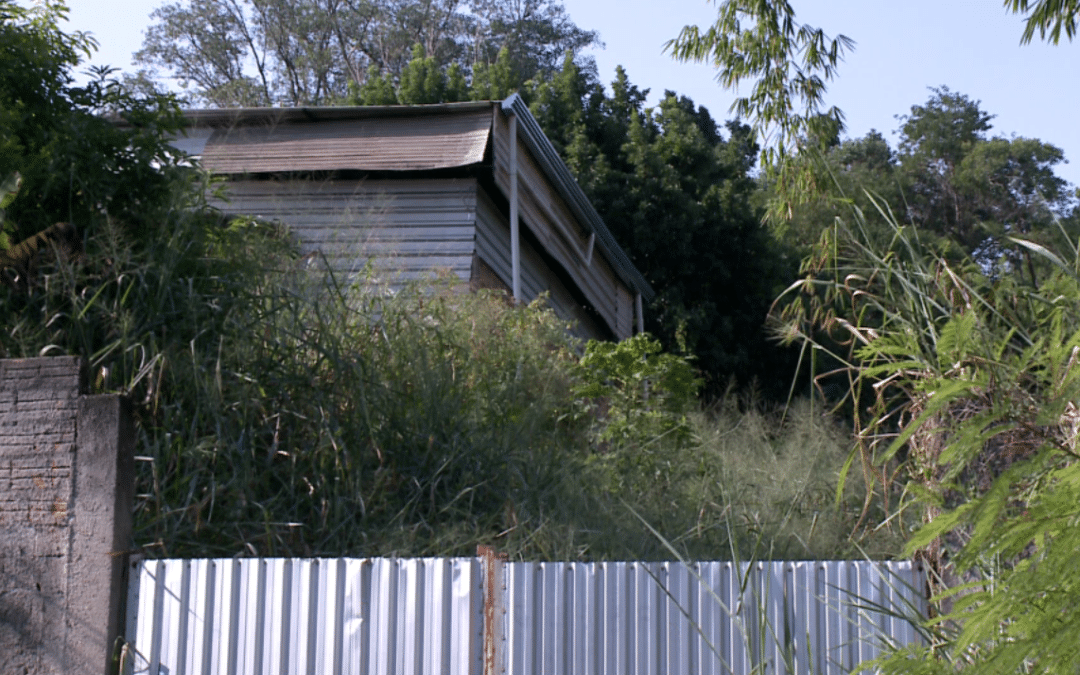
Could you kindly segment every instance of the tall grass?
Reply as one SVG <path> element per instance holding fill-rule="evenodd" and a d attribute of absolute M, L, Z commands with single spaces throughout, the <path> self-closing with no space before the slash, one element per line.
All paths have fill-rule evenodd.
<path fill-rule="evenodd" d="M 789 332 L 817 350 L 832 349 L 850 381 L 860 415 L 858 452 L 864 465 L 882 467 L 902 459 L 905 501 L 895 508 L 916 511 L 923 522 L 904 547 L 907 554 L 921 556 L 933 573 L 935 616 L 924 624 L 929 644 L 898 650 L 875 666 L 886 672 L 1074 672 L 1080 655 L 1080 625 L 1075 610 L 1080 593 L 1075 572 L 1080 540 L 1076 526 L 1080 467 L 1076 446 L 1080 372 L 1075 367 L 1080 348 L 1080 247 L 1061 222 L 1056 231 L 1040 233 L 1043 243 L 1008 236 L 995 243 L 1004 253 L 994 264 L 952 254 L 920 240 L 918 228 L 900 226 L 887 207 L 873 199 L 877 215 L 853 208 L 849 218 L 837 220 L 808 264 L 808 277 L 790 290 L 803 292 L 798 302 L 788 305 Z M 874 233 L 888 234 L 885 246 Z M 1023 260 L 1025 275 L 1016 271 Z"/>
<path fill-rule="evenodd" d="M 82 262 L 44 264 L 27 294 L 8 292 L 0 306 L 0 356 L 74 353 L 87 358 L 93 391 L 126 393 L 136 405 L 139 462 L 135 544 L 155 556 L 280 555 L 461 555 L 483 542 L 520 559 L 658 559 L 668 554 L 626 505 L 630 505 L 691 557 L 713 560 L 756 549 L 762 557 L 831 557 L 860 555 L 849 535 L 862 497 L 849 490 L 838 508 L 832 497 L 848 440 L 839 428 L 807 407 L 793 414 L 740 413 L 734 402 L 689 416 L 689 434 L 628 435 L 626 443 L 598 442 L 605 416 L 574 395 L 585 373 L 567 326 L 542 304 L 512 308 L 500 296 L 461 293 L 456 278 L 391 293 L 369 276 L 347 283 L 300 255 L 285 230 L 247 220 L 222 221 L 216 213 L 181 200 L 160 215 L 161 230 L 141 233 L 106 220 L 88 235 Z M 871 537 L 870 550 L 889 552 L 889 540 Z"/>
<path fill-rule="evenodd" d="M 663 439 L 613 449 L 592 456 L 590 468 L 599 475 L 593 483 L 608 492 L 602 496 L 608 508 L 625 510 L 628 505 L 649 527 L 623 522 L 622 531 L 640 538 L 628 539 L 622 555 L 656 560 L 671 558 L 670 545 L 686 560 L 823 559 L 891 557 L 901 550 L 903 535 L 886 526 L 874 527 L 885 520 L 880 495 L 871 498 L 871 517 L 864 519 L 868 526 L 860 527 L 859 521 L 865 499 L 863 488 L 849 481 L 837 501 L 839 474 L 851 446 L 851 435 L 839 421 L 821 413 L 821 407 L 799 400 L 791 409 L 765 411 L 741 404 L 731 395 L 712 408 L 689 415 L 690 439 L 682 444 L 665 443 Z"/>

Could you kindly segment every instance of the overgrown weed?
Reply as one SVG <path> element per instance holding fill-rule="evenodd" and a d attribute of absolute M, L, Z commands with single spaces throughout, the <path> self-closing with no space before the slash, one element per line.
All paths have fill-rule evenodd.
<path fill-rule="evenodd" d="M 750 405 L 741 411 L 736 396 L 729 395 L 707 410 L 689 414 L 690 437 L 684 444 L 657 442 L 615 449 L 601 460 L 612 497 L 620 497 L 688 560 L 729 559 L 818 559 L 892 557 L 902 548 L 903 535 L 886 527 L 856 531 L 866 494 L 850 481 L 836 500 L 840 470 L 851 449 L 851 433 L 808 401 L 797 401 L 789 410 L 764 410 Z M 671 555 L 654 535 L 646 529 L 635 543 L 638 554 L 651 559 L 667 559 Z M 882 515 L 879 496 L 871 499 L 873 518 Z"/>
<path fill-rule="evenodd" d="M 647 414 L 648 426 L 606 435 L 596 427 L 606 422 L 579 394 L 588 375 L 566 325 L 540 302 L 515 309 L 493 294 L 462 294 L 456 278 L 391 292 L 370 275 L 343 280 L 301 257 L 286 230 L 250 220 L 223 222 L 218 214 L 180 201 L 162 213 L 160 230 L 136 233 L 105 219 L 87 238 L 84 263 L 44 266 L 26 295 L 9 294 L 2 306 L 0 349 L 9 356 L 69 353 L 87 357 L 93 392 L 124 392 L 136 404 L 139 463 L 135 542 L 153 556 L 307 555 L 469 555 L 483 542 L 519 559 L 655 559 L 668 557 L 652 534 L 623 504 L 630 504 L 692 558 L 715 559 L 756 548 L 762 557 L 829 557 L 861 555 L 846 537 L 855 496 L 834 504 L 835 475 L 850 444 L 841 432 L 806 406 L 782 419 L 778 413 L 740 412 L 730 401 L 704 413 L 672 405 L 655 386 L 650 400 L 627 395 L 626 405 L 655 406 L 658 415 L 679 415 L 673 425 Z"/>

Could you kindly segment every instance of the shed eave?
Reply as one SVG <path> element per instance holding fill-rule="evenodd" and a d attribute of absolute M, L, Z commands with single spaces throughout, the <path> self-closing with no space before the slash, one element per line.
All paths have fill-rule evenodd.
<path fill-rule="evenodd" d="M 617 242 L 547 137 L 521 97 L 515 93 L 501 103 L 502 114 L 517 116 L 519 120 L 518 134 L 560 195 L 587 231 L 595 234 L 602 254 L 612 265 L 621 280 L 647 301 L 655 297 L 655 291 L 633 264 Z"/>
<path fill-rule="evenodd" d="M 479 101 L 421 105 L 343 106 L 284 108 L 264 107 L 221 109 L 197 109 L 183 111 L 189 127 L 217 127 L 250 124 L 263 124 L 267 122 L 291 122 L 348 120 L 387 117 L 418 117 L 452 113 L 487 110 L 491 109 L 497 102 Z"/>

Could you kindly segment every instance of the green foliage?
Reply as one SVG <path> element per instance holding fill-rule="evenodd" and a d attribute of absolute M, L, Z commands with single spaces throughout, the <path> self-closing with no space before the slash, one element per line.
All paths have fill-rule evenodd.
<path fill-rule="evenodd" d="M 1076 18 L 1080 10 L 1080 4 L 1075 0 L 1037 0 L 1033 3 L 1028 0 L 1004 0 L 1004 6 L 1014 13 L 1028 13 L 1020 43 L 1029 43 L 1038 29 L 1040 38 L 1045 40 L 1049 31 L 1051 43 L 1058 45 L 1063 30 L 1070 43 L 1076 33 Z"/>
<path fill-rule="evenodd" d="M 956 260 L 966 254 L 994 275 L 1013 274 L 1036 287 L 1048 270 L 1026 250 L 1008 239 L 1019 234 L 1040 242 L 1056 239 L 1055 217 L 1064 215 L 1073 204 L 1064 181 L 1054 174 L 1054 167 L 1064 161 L 1060 149 L 1036 139 L 988 137 L 992 116 L 981 109 L 978 102 L 945 87 L 935 88 L 926 104 L 912 106 L 910 114 L 901 117 L 899 148 L 895 153 L 877 131 L 859 139 L 837 142 L 821 155 L 809 155 L 796 159 L 812 169 L 819 194 L 793 210 L 791 220 L 774 222 L 776 233 L 796 243 L 803 254 L 818 240 L 824 225 L 847 213 L 851 204 L 868 214 L 878 209 L 870 195 L 880 203 L 890 205 L 899 223 L 918 225 L 921 238 Z M 886 246 L 893 235 L 883 221 L 871 218 L 864 221 L 876 247 Z"/>
<path fill-rule="evenodd" d="M 178 211 L 163 236 L 145 246 L 131 244 L 113 227 L 89 242 L 83 267 L 43 270 L 43 281 L 20 302 L 3 302 L 1 347 L 6 356 L 34 356 L 47 344 L 49 353 L 87 354 L 94 391 L 123 391 L 137 404 L 140 464 L 136 520 L 138 541 L 163 555 L 465 553 L 503 531 L 500 546 L 515 552 L 556 545 L 573 519 L 574 501 L 559 498 L 573 483 L 575 419 L 570 413 L 570 371 L 574 363 L 564 326 L 540 306 L 514 311 L 493 297 L 411 291 L 386 297 L 379 286 L 342 288 L 301 267 L 285 233 L 254 223 L 234 223 L 223 229 L 215 220 Z"/>
<path fill-rule="evenodd" d="M 856 482 L 841 482 L 841 471 L 851 443 L 850 429 L 837 419 L 821 413 L 820 406 L 801 398 L 785 409 L 761 413 L 728 397 L 715 406 L 695 427 L 696 439 L 720 473 L 710 492 L 715 504 L 723 505 L 724 513 L 711 513 L 713 526 L 728 532 L 736 548 L 730 555 L 735 560 L 768 559 L 889 559 L 901 554 L 904 536 L 900 529 L 881 524 L 887 516 L 887 501 L 871 493 L 868 506 L 867 492 Z M 866 504 L 867 517 L 860 517 Z"/>
<path fill-rule="evenodd" d="M 400 77 L 398 92 L 398 98 L 401 104 L 408 105 L 432 103 L 438 103 L 446 100 L 447 76 L 436 62 L 433 56 L 425 56 L 423 48 L 419 43 L 413 46 L 412 59 L 402 70 Z"/>
<path fill-rule="evenodd" d="M 677 37 L 665 46 L 678 60 L 710 63 L 718 68 L 717 80 L 726 88 L 736 88 L 744 79 L 756 80 L 748 96 L 738 96 L 730 109 L 740 118 L 749 120 L 762 146 L 761 163 L 774 180 L 787 209 L 793 200 L 798 204 L 807 196 L 811 178 L 809 173 L 787 160 L 806 144 L 807 139 L 830 137 L 834 129 L 842 129 L 843 113 L 834 106 L 823 112 L 825 83 L 832 78 L 846 51 L 853 49 L 855 43 L 846 36 L 828 37 L 821 29 L 796 22 L 794 10 L 788 2 L 762 2 L 754 0 L 726 0 L 718 4 L 718 15 L 714 25 L 703 31 L 695 26 L 685 26 Z"/>
<path fill-rule="evenodd" d="M 192 99 L 212 106 L 325 105 L 351 100 L 374 104 L 389 103 L 387 92 L 356 92 L 373 80 L 371 72 L 405 90 L 395 95 L 404 103 L 464 100 L 469 77 L 487 83 L 489 64 L 500 63 L 502 79 L 514 83 L 507 93 L 531 77 L 556 71 L 566 50 L 577 52 L 598 42 L 597 33 L 577 28 L 559 3 L 548 0 L 485 0 L 466 4 L 405 0 L 378 0 L 362 3 L 342 3 L 323 0 L 179 0 L 157 8 L 136 60 L 148 68 L 141 75 L 153 81 L 161 71 L 192 90 Z M 422 57 L 417 61 L 416 44 Z"/>
<path fill-rule="evenodd" d="M 465 69 L 459 64 L 453 63 L 446 69 L 445 76 L 445 86 L 442 100 L 448 102 L 464 101 L 470 100 L 469 87 L 466 76 Z"/>
<path fill-rule="evenodd" d="M 762 164 L 774 185 L 775 197 L 770 204 L 770 216 L 788 218 L 793 208 L 815 197 L 823 187 L 809 163 L 791 160 L 799 154 L 813 154 L 828 148 L 821 144 L 843 129 L 843 112 L 834 107 L 823 110 L 826 84 L 834 75 L 846 52 L 854 48 L 854 42 L 843 34 L 831 39 L 821 29 L 797 22 L 792 4 L 786 0 L 724 0 L 718 4 L 718 16 L 712 27 L 685 26 L 677 37 L 666 44 L 666 48 L 677 60 L 709 63 L 718 69 L 717 80 L 726 88 L 735 89 L 745 80 L 754 80 L 748 96 L 737 95 L 731 109 L 751 124 L 762 146 Z M 1004 6 L 1014 13 L 1029 13 L 1021 42 L 1029 43 L 1036 29 L 1044 40 L 1049 30 L 1051 42 L 1058 44 L 1063 30 L 1071 42 L 1080 5 L 1074 0 L 1004 0 Z M 953 137 L 956 142 L 962 142 L 963 132 Z"/>
<path fill-rule="evenodd" d="M 903 524 L 905 512 L 920 506 L 922 523 L 905 550 L 920 555 L 936 574 L 938 615 L 921 627 L 928 639 L 871 665 L 883 672 L 1075 672 L 1080 649 L 1075 562 L 1078 550 L 1077 400 L 1080 395 L 1075 365 L 1080 349 L 1080 249 L 1054 213 L 1062 185 L 1050 171 L 1061 158 L 1057 148 L 1026 139 L 985 139 L 990 118 L 972 101 L 943 89 L 905 120 L 902 167 L 915 179 L 907 208 L 874 197 L 846 195 L 803 270 L 806 276 L 783 297 L 780 332 L 837 365 L 825 378 L 843 377 L 858 442 L 844 469 L 861 466 L 868 485 L 879 484 L 891 525 Z M 785 102 L 784 74 L 803 72 L 790 46 L 791 9 L 787 2 L 724 3 L 719 7 L 723 31 L 704 37 L 691 28 L 681 37 L 685 57 L 716 57 L 727 78 L 762 67 L 765 103 Z M 1075 33 L 1076 2 L 1035 2 L 1023 40 L 1030 41 L 1035 29 L 1055 42 Z M 848 165 L 817 156 L 790 171 L 806 180 L 795 184 L 794 201 L 780 169 L 778 192 L 785 206 L 822 186 L 814 166 L 846 170 Z M 816 111 L 784 105 L 747 110 L 758 127 L 783 119 L 789 129 L 807 128 Z M 739 11 L 759 20 L 749 32 L 739 30 Z M 1004 2 L 1013 12 L 1029 11 L 1028 1 Z M 1022 258 L 1030 278 L 1004 273 L 1018 268 Z M 753 61 L 754 54 L 772 54 L 773 62 Z M 1036 275 L 1034 257 L 1042 258 L 1043 275 Z M 894 479 L 908 477 L 899 496 Z M 895 495 L 904 499 L 897 509 L 888 505 Z M 806 56 L 822 56 L 811 46 Z"/>
<path fill-rule="evenodd" d="M 838 475 L 850 442 L 850 433 L 802 399 L 786 410 L 761 411 L 760 406 L 728 396 L 705 412 L 691 412 L 687 417 L 688 436 L 681 438 L 671 434 L 635 442 L 605 445 L 592 455 L 584 470 L 584 482 L 596 497 L 593 508 L 600 514 L 611 513 L 617 541 L 609 549 L 624 559 L 670 559 L 673 552 L 683 559 L 780 560 L 892 557 L 902 550 L 902 536 L 889 528 L 862 527 L 858 518 L 866 496 L 857 484 L 843 485 L 841 502 L 837 503 Z M 884 504 L 876 497 L 870 507 L 875 524 L 884 519 Z M 628 508 L 641 520 L 625 518 Z"/>
<path fill-rule="evenodd" d="M 155 218 L 169 190 L 166 186 L 178 169 L 179 158 L 165 141 L 165 134 L 179 128 L 180 116 L 174 100 L 168 97 L 141 98 L 130 93 L 103 70 L 85 87 L 73 87 L 72 71 L 95 44 L 81 32 L 70 36 L 57 29 L 67 10 L 61 2 L 49 2 L 28 10 L 5 0 L 0 0 L 0 70 L 6 74 L 0 81 L 0 176 L 6 177 L 17 171 L 24 181 L 18 196 L 6 209 L 5 226 L 12 242 L 24 238 L 60 220 L 74 222 L 79 228 L 92 227 L 104 212 L 123 221 L 135 233 Z M 121 110 L 124 126 L 100 115 Z"/>
<path fill-rule="evenodd" d="M 665 355 L 646 336 L 579 361 L 564 324 L 539 305 L 512 309 L 499 298 L 451 293 L 453 284 L 391 292 L 371 279 L 347 284 L 324 271 L 319 260 L 301 259 L 287 231 L 255 220 L 224 221 L 202 201 L 210 186 L 167 147 L 166 138 L 178 128 L 174 99 L 135 95 L 103 74 L 86 88 L 72 88 L 70 74 L 87 42 L 56 30 L 61 5 L 30 11 L 0 3 L 6 72 L 22 62 L 33 76 L 0 82 L 3 176 L 24 175 L 17 197 L 6 182 L 2 207 L 29 231 L 57 220 L 75 220 L 86 239 L 81 261 L 44 260 L 25 290 L 0 289 L 0 357 L 76 354 L 88 360 L 91 391 L 125 393 L 134 403 L 138 453 L 136 543 L 151 555 L 450 555 L 471 553 L 478 542 L 492 544 L 520 559 L 661 558 L 668 553 L 624 504 L 649 518 L 664 535 L 694 557 L 715 558 L 737 550 L 814 557 L 856 554 L 843 513 L 832 506 L 837 431 L 812 412 L 787 418 L 741 417 L 731 406 L 705 415 L 691 410 L 697 384 L 685 358 Z M 613 106 L 622 116 L 587 133 L 577 127 L 564 146 L 580 168 L 593 147 L 619 153 L 630 130 L 663 150 L 663 162 L 638 149 L 628 154 L 645 169 L 686 162 L 694 189 L 708 189 L 710 151 L 731 163 L 732 192 L 739 196 L 754 152 L 747 138 L 725 145 L 709 115 L 686 101 L 669 103 L 660 122 L 641 113 L 642 94 L 622 78 Z M 566 66 L 561 81 L 540 94 L 570 118 L 595 124 L 606 104 L 583 72 Z M 607 398 L 621 415 L 582 414 L 587 387 Z M 746 456 L 773 474 L 772 491 L 750 487 Z M 306 21 L 304 11 L 286 15 L 287 2 L 259 4 L 282 21 Z M 449 69 L 444 94 L 462 90 L 462 72 Z M 407 81 L 429 92 L 431 68 Z M 650 380 L 647 408 L 639 397 L 641 378 Z M 294 82 L 289 97 L 311 89 L 307 80 Z M 106 110 L 126 121 L 118 125 L 95 114 Z M 317 53 L 297 44 L 297 58 Z M 611 441 L 592 443 L 589 430 Z M 679 172 L 662 171 L 671 185 Z"/>
<path fill-rule="evenodd" d="M 930 88 L 934 95 L 923 105 L 913 105 L 910 114 L 902 116 L 900 151 L 908 155 L 918 155 L 922 161 L 939 165 L 942 170 L 950 169 L 958 164 L 966 152 L 978 141 L 984 139 L 984 133 L 990 129 L 993 116 L 980 109 L 978 101 L 973 101 L 963 94 L 951 92 L 947 87 Z"/>
<path fill-rule="evenodd" d="M 348 103 L 355 105 L 395 105 L 399 103 L 395 86 L 388 72 L 380 74 L 374 65 L 368 68 L 366 79 L 357 87 L 354 82 L 350 89 Z"/>
<path fill-rule="evenodd" d="M 504 46 L 498 53 L 495 59 L 490 62 L 478 62 L 473 65 L 470 92 L 470 97 L 474 100 L 499 100 L 507 97 L 522 87 L 524 80 L 516 76 L 512 67 L 509 48 Z"/>
<path fill-rule="evenodd" d="M 85 261 L 77 267 L 60 261 L 40 268 L 38 284 L 0 304 L 0 347 L 4 355 L 87 354 L 93 392 L 123 391 L 135 403 L 139 453 L 135 542 L 151 555 L 469 555 L 478 543 L 491 543 L 518 559 L 664 558 L 667 553 L 623 504 L 630 504 L 689 555 L 716 559 L 734 550 L 803 557 L 859 554 L 847 537 L 852 519 L 832 507 L 836 463 L 845 445 L 839 432 L 813 412 L 792 414 L 788 420 L 740 415 L 734 405 L 705 416 L 694 412 L 694 378 L 684 358 L 662 354 L 645 335 L 623 345 L 595 345 L 580 362 L 563 324 L 540 305 L 511 309 L 500 298 L 415 289 L 389 295 L 374 281 L 345 286 L 299 259 L 285 232 L 253 221 L 225 223 L 178 200 L 158 238 L 134 241 L 108 222 L 87 243 Z M 656 433 L 656 418 L 637 409 L 643 376 L 651 379 L 648 407 L 678 424 L 678 433 Z M 606 418 L 582 413 L 582 394 L 602 394 L 614 402 Z M 620 432 L 595 431 L 612 442 L 592 444 L 588 428 L 608 422 Z M 747 472 L 772 476 L 770 491 L 750 487 Z M 617 404 L 631 414 L 629 422 L 614 416 Z M 201 193 L 205 186 L 189 185 L 180 192 Z"/>
<path fill-rule="evenodd" d="M 669 91 L 655 110 L 644 107 L 646 93 L 631 84 L 624 70 L 618 68 L 608 96 L 592 74 L 567 58 L 562 72 L 529 91 L 531 110 L 622 247 L 658 292 L 646 310 L 646 326 L 669 351 L 686 350 L 706 377 L 705 396 L 710 399 L 720 398 L 731 379 L 740 387 L 758 386 L 769 401 L 783 398 L 795 360 L 768 341 L 763 322 L 773 297 L 795 277 L 794 260 L 761 222 L 762 212 L 755 203 L 759 188 L 750 175 L 758 149 L 747 126 L 732 122 L 721 128 L 705 109 Z"/>
<path fill-rule="evenodd" d="M 792 247 L 800 259 L 809 254 L 822 235 L 822 231 L 838 216 L 846 216 L 852 204 L 865 213 L 873 213 L 876 209 L 871 195 L 882 203 L 895 205 L 900 211 L 897 216 L 906 222 L 907 215 L 902 209 L 907 196 L 908 178 L 899 167 L 896 154 L 880 132 L 872 129 L 866 136 L 856 139 L 838 140 L 819 155 L 805 154 L 791 160 L 804 163 L 812 173 L 816 194 L 792 209 L 789 218 L 773 219 L 770 224 L 775 235 Z M 887 244 L 890 238 L 887 232 L 877 233 L 881 244 Z"/>
<path fill-rule="evenodd" d="M 655 437 L 671 434 L 682 440 L 689 432 L 686 414 L 696 406 L 696 396 L 700 383 L 686 358 L 663 352 L 659 342 L 644 332 L 617 343 L 589 340 L 580 363 L 582 384 L 575 389 L 576 396 L 597 401 L 591 408 L 604 410 L 598 436 L 602 442 L 648 441 Z"/>
<path fill-rule="evenodd" d="M 884 662 L 885 672 L 942 672 L 968 666 L 977 672 L 1074 672 L 1080 626 L 1070 618 L 1080 588 L 1068 581 L 1080 542 L 1077 538 L 1076 402 L 1080 396 L 1080 376 L 1074 367 L 1080 348 L 1080 283 L 1075 243 L 1064 253 L 1018 239 L 1013 242 L 1046 259 L 1054 270 L 1039 289 L 1009 277 L 989 278 L 970 260 L 958 264 L 922 244 L 915 229 L 899 226 L 884 209 L 879 213 L 895 236 L 886 249 L 867 239 L 866 215 L 853 209 L 850 221 L 837 221 L 808 279 L 797 287 L 813 298 L 802 306 L 810 323 L 788 329 L 820 350 L 827 347 L 811 324 L 847 350 L 835 355 L 851 375 L 852 393 L 866 412 L 857 416 L 860 463 L 877 478 L 902 475 L 888 468 L 903 460 L 909 476 L 899 514 L 918 505 L 923 525 L 908 543 L 906 553 L 922 555 L 937 575 L 940 617 L 927 625 L 935 640 L 930 645 L 901 652 Z"/>
<path fill-rule="evenodd" d="M 362 85 L 351 84 L 347 102 L 354 105 L 380 105 L 442 103 L 469 100 L 496 100 L 503 99 L 526 86 L 526 82 L 518 78 L 511 67 L 509 50 L 504 46 L 493 63 L 477 62 L 471 67 L 471 81 L 466 75 L 466 70 L 458 63 L 440 65 L 433 57 L 424 55 L 422 45 L 416 44 L 413 50 L 413 58 L 405 65 L 396 81 L 389 71 L 380 71 L 374 66 L 370 66 Z"/>
<path fill-rule="evenodd" d="M 13 244 L 9 236 L 9 226 L 6 217 L 6 210 L 14 200 L 21 185 L 22 180 L 19 172 L 13 172 L 0 181 L 0 251 L 9 249 Z"/>
<path fill-rule="evenodd" d="M 978 102 L 943 87 L 932 89 L 933 94 L 925 105 L 912 107 L 910 115 L 901 117 L 900 164 L 906 176 L 909 217 L 912 221 L 954 242 L 967 252 L 980 257 L 984 263 L 993 264 L 1001 254 L 1001 240 L 1007 235 L 1026 234 L 1052 224 L 1052 208 L 1064 206 L 1065 182 L 1053 174 L 1053 167 L 1064 160 L 1059 148 L 1032 139 L 1018 138 L 986 138 L 992 116 L 980 109 Z"/>
<path fill-rule="evenodd" d="M 667 350 L 684 349 L 697 357 L 696 364 L 706 376 L 706 398 L 718 398 L 732 379 L 741 387 L 757 386 L 770 401 L 784 397 L 795 360 L 770 343 L 763 324 L 771 300 L 795 275 L 794 256 L 761 225 L 762 211 L 755 204 L 759 188 L 751 176 L 758 148 L 748 127 L 729 122 L 726 137 L 708 111 L 670 92 L 655 110 L 644 108 L 646 93 L 631 84 L 624 70 L 618 67 L 609 97 L 591 68 L 582 66 L 569 51 L 564 56 L 560 71 L 522 82 L 515 73 L 510 48 L 503 48 L 492 64 L 475 63 L 468 97 L 475 99 L 498 99 L 518 91 L 619 242 L 659 293 L 646 312 L 647 327 Z M 371 72 L 353 102 L 365 104 L 451 100 L 450 70 L 442 77 L 419 52 L 395 90 L 388 75 Z M 421 83 L 431 77 L 436 84 L 426 91 Z"/>

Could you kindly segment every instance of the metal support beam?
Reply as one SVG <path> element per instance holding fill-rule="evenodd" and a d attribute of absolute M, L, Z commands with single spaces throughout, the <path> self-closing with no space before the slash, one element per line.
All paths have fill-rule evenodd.
<path fill-rule="evenodd" d="M 509 120 L 510 150 L 510 223 L 511 245 L 512 279 L 512 293 L 515 302 L 522 302 L 520 283 L 520 235 L 519 231 L 517 141 L 517 125 L 518 119 L 516 114 L 511 114 Z"/>
<path fill-rule="evenodd" d="M 644 323 L 643 306 L 642 293 L 637 293 L 635 300 L 635 305 L 637 324 L 637 333 L 644 333 Z"/>

